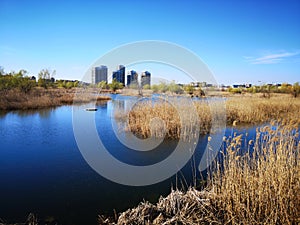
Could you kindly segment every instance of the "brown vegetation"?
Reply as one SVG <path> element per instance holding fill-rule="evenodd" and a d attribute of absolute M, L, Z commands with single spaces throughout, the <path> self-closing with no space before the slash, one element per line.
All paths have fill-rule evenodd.
<path fill-rule="evenodd" d="M 0 92 L 0 110 L 6 110 L 29 109 L 35 109 L 51 107 L 64 105 L 69 104 L 78 103 L 82 103 L 99 100 L 108 100 L 111 99 L 107 96 L 97 96 L 92 94 L 93 90 L 89 91 L 85 90 L 83 94 L 78 95 L 79 97 L 74 98 L 74 95 L 77 89 L 70 89 L 50 88 L 46 89 L 42 88 L 35 88 L 29 92 L 30 93 L 25 94 L 18 89 L 13 89 Z"/>
<path fill-rule="evenodd" d="M 247 97 L 233 97 L 229 98 L 226 102 L 226 106 L 227 120 L 230 125 L 234 121 L 241 123 L 260 123 L 269 122 L 272 120 L 277 120 L 283 118 L 287 120 L 297 120 L 300 124 L 300 98 L 293 98 L 292 96 L 283 94 L 279 94 L 269 98 L 264 98 L 259 95 L 250 95 Z"/>
<path fill-rule="evenodd" d="M 299 152 L 300 148 L 299 135 L 299 125 L 289 121 L 284 125 L 273 123 L 273 126 L 266 126 L 257 130 L 256 136 L 256 140 L 249 140 L 247 153 L 242 152 L 242 136 L 238 136 L 226 141 L 226 148 L 223 152 L 223 160 L 216 163 L 208 187 L 214 195 L 214 207 L 218 209 L 218 214 L 222 217 L 224 222 L 230 221 L 231 224 L 296 224 L 300 222 L 300 166 L 299 161 L 300 157 Z"/>
<path fill-rule="evenodd" d="M 268 224 L 272 225 L 279 224 L 300 224 L 300 166 L 299 162 L 300 156 L 299 128 L 293 122 L 285 125 L 275 124 L 276 129 L 271 129 L 271 126 L 267 126 L 257 131 L 256 140 L 249 140 L 247 145 L 248 151 L 242 153 L 241 146 L 242 136 L 236 136 L 224 141 L 223 155 L 211 168 L 208 184 L 205 190 L 199 191 L 192 187 L 188 191 L 184 192 L 178 190 L 172 191 L 170 195 L 164 198 L 162 196 L 155 205 L 145 201 L 135 208 L 126 211 L 122 213 L 115 219 L 107 218 L 99 215 L 99 224 L 116 224 L 120 225 L 139 224 L 232 224 Z"/>
<path fill-rule="evenodd" d="M 145 138 L 151 136 L 151 120 L 154 118 L 161 118 L 165 123 L 167 130 L 166 136 L 169 138 L 180 138 L 181 126 L 186 129 L 183 134 L 188 135 L 193 130 L 192 126 L 199 126 L 201 135 L 210 132 L 212 118 L 211 109 L 207 101 L 194 101 L 193 104 L 198 114 L 198 120 L 191 109 L 191 107 L 183 97 L 178 104 L 177 102 L 178 107 L 174 107 L 173 103 L 170 104 L 170 99 L 166 99 L 166 101 L 161 101 L 155 102 L 150 100 L 138 102 L 131 111 L 126 113 L 116 112 L 116 117 L 120 119 L 124 119 L 128 118 L 128 127 L 124 127 L 125 130 L 130 130 L 138 136 Z M 231 125 L 233 122 L 241 124 L 249 123 L 254 124 L 270 122 L 272 120 L 278 120 L 282 118 L 289 120 L 295 121 L 300 124 L 300 98 L 294 98 L 288 95 L 281 95 L 268 98 L 263 98 L 258 96 L 250 95 L 251 96 L 239 97 L 231 97 L 226 100 L 226 116 L 227 124 Z M 183 126 L 179 120 L 181 116 L 185 117 L 187 122 Z M 163 130 L 154 132 L 158 136 L 163 136 Z M 222 114 L 223 110 L 217 111 L 216 114 Z M 213 104 L 219 104 L 217 102 Z"/>

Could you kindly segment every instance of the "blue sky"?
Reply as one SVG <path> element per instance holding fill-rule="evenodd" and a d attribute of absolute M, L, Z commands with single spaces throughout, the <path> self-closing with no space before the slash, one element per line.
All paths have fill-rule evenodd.
<path fill-rule="evenodd" d="M 113 48 L 130 42 L 146 40 L 161 40 L 175 43 L 189 49 L 199 56 L 213 72 L 218 83 L 228 84 L 244 82 L 248 83 L 269 82 L 288 82 L 293 83 L 300 80 L 300 1 L 283 0 L 279 1 L 182 1 L 120 1 L 113 0 L 109 1 L 32 1 L 0 0 L 0 66 L 4 67 L 5 71 L 25 69 L 34 76 L 43 68 L 56 69 L 56 78 L 81 79 L 84 73 L 93 62 Z M 184 82 L 184 78 L 176 80 Z"/>

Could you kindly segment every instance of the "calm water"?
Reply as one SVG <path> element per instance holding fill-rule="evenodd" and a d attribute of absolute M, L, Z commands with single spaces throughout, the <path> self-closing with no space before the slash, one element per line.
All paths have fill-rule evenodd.
<path fill-rule="evenodd" d="M 0 207 L 0 218 L 12 222 L 25 220 L 30 212 L 36 213 L 39 218 L 53 217 L 58 219 L 63 224 L 96 224 L 98 214 L 112 214 L 113 210 L 122 211 L 135 206 L 144 199 L 153 202 L 157 201 L 160 195 L 166 196 L 170 192 L 171 186 L 175 186 L 176 180 L 175 176 L 163 182 L 145 187 L 132 187 L 114 183 L 100 176 L 90 168 L 81 155 L 73 135 L 72 120 L 72 106 L 64 106 L 58 108 L 30 111 L 18 111 L 6 113 L 0 113 L 0 195 L 1 202 Z M 176 145 L 176 141 L 168 141 L 163 143 L 157 151 L 152 151 L 145 156 L 141 153 L 131 152 L 119 143 L 114 135 L 110 122 L 110 112 L 113 108 L 112 100 L 97 106 L 98 110 L 95 114 L 96 121 L 102 121 L 97 124 L 97 129 L 100 135 L 105 135 L 104 142 L 113 156 L 125 162 L 138 165 L 141 161 L 147 164 L 151 164 L 168 156 Z M 195 156 L 197 166 L 208 139 L 204 136 L 199 140 Z M 226 135 L 236 132 L 241 133 L 248 132 L 251 137 L 255 131 L 252 127 L 236 130 L 227 128 Z M 181 171 L 188 183 L 192 175 L 190 161 Z"/>

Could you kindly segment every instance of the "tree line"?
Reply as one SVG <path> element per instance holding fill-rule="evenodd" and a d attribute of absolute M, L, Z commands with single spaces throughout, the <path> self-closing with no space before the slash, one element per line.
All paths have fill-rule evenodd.
<path fill-rule="evenodd" d="M 279 86 L 277 85 L 268 85 L 270 84 L 258 86 L 254 86 L 247 88 L 229 88 L 228 91 L 232 93 L 238 94 L 245 93 L 262 93 L 264 97 L 271 97 L 269 96 L 273 93 L 281 93 L 290 94 L 294 96 L 294 97 L 298 97 L 300 94 L 300 87 L 299 82 L 297 82 L 292 85 L 287 83 L 284 83 Z"/>
<path fill-rule="evenodd" d="M 69 88 L 78 87 L 81 85 L 79 81 L 75 80 L 76 81 L 62 80 L 55 80 L 54 75 L 55 77 L 55 71 L 51 72 L 50 70 L 46 69 L 41 70 L 38 74 L 38 77 L 33 76 L 29 76 L 27 71 L 23 69 L 17 72 L 11 71 L 13 72 L 5 73 L 3 69 L 4 68 L 0 68 L 0 91 L 7 91 L 13 89 L 18 89 L 23 92 L 28 93 L 31 89 L 36 87 L 49 88 Z"/>

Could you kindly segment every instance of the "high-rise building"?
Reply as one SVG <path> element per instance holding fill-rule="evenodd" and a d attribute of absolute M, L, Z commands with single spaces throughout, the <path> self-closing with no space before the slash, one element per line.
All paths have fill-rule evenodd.
<path fill-rule="evenodd" d="M 141 77 L 141 85 L 142 87 L 148 84 L 149 85 L 151 85 L 151 73 L 147 71 L 143 71 L 145 72 L 142 72 Z"/>
<path fill-rule="evenodd" d="M 127 86 L 134 85 L 136 85 L 137 87 L 138 83 L 138 73 L 136 71 L 132 70 L 128 72 L 127 77 Z"/>
<path fill-rule="evenodd" d="M 125 87 L 125 67 L 123 65 L 119 65 L 118 69 L 119 68 L 117 71 L 113 71 L 113 79 L 116 79 L 116 81 L 120 82 L 121 84 L 122 82 Z"/>
<path fill-rule="evenodd" d="M 95 84 L 99 83 L 99 82 L 103 81 L 107 82 L 107 76 L 108 70 L 106 66 L 102 65 L 99 67 L 94 67 L 92 73 L 92 83 Z"/>

